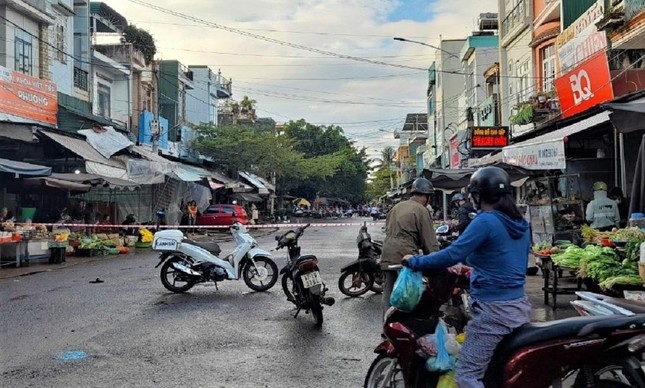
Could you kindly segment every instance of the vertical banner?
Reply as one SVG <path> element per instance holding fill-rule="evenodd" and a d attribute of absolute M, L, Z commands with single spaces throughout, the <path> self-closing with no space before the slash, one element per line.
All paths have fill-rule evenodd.
<path fill-rule="evenodd" d="M 459 138 L 457 134 L 450 138 L 450 168 L 455 169 L 459 168 L 461 164 L 461 156 L 458 150 L 459 146 Z"/>

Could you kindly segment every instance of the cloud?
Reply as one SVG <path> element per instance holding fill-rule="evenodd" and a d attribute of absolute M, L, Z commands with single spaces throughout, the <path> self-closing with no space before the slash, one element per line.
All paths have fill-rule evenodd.
<path fill-rule="evenodd" d="M 216 71 L 221 68 L 222 75 L 233 80 L 233 97 L 240 100 L 245 94 L 257 100 L 261 115 L 272 116 L 277 122 L 302 118 L 313 123 L 340 123 L 365 122 L 361 124 L 342 125 L 346 134 L 360 145 L 369 147 L 370 156 L 376 156 L 384 146 L 398 145 L 391 132 L 402 125 L 406 114 L 426 111 L 427 72 L 358 62 L 324 55 L 251 38 L 151 10 L 127 0 L 108 0 L 109 5 L 139 27 L 150 31 L 155 39 L 160 59 L 177 59 L 187 65 L 209 65 Z M 431 48 L 409 43 L 392 41 L 392 37 L 399 36 L 436 45 L 441 38 L 462 38 L 473 32 L 479 12 L 496 12 L 497 0 L 437 0 L 433 1 L 399 0 L 244 0 L 233 2 L 222 0 L 186 0 L 179 3 L 174 0 L 155 0 L 155 5 L 215 23 L 286 42 L 347 55 L 424 69 L 432 63 L 435 54 Z M 417 12 L 414 8 L 427 6 Z"/>

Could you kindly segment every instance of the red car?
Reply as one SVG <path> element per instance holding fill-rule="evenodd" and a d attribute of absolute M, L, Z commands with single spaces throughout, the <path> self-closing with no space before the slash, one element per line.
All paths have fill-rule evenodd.
<path fill-rule="evenodd" d="M 244 225 L 248 224 L 248 218 L 244 208 L 238 205 L 226 204 L 215 204 L 210 206 L 202 213 L 197 216 L 196 221 L 196 225 L 203 226 L 211 226 L 215 225 L 219 226 L 221 225 L 228 226 L 232 225 L 235 221 Z"/>

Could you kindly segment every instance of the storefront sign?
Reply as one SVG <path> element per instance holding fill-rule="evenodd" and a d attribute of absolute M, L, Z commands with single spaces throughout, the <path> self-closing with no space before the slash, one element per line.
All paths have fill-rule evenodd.
<path fill-rule="evenodd" d="M 509 132 L 507 127 L 473 127 L 471 130 L 471 149 L 475 150 L 480 149 L 492 150 L 499 149 L 508 145 Z"/>
<path fill-rule="evenodd" d="M 496 99 L 497 95 L 495 94 L 485 99 L 478 107 L 479 125 L 482 126 L 493 126 L 497 125 L 497 112 L 496 107 L 497 103 Z"/>
<path fill-rule="evenodd" d="M 566 169 L 566 164 L 564 144 L 563 140 L 556 140 L 543 143 L 527 145 L 515 147 L 505 147 L 502 151 L 502 159 L 504 163 L 511 165 L 522 167 L 529 170 L 541 170 L 562 169 Z"/>
<path fill-rule="evenodd" d="M 562 72 L 567 72 L 573 69 L 576 65 L 597 52 L 603 50 L 607 47 L 607 39 L 604 31 L 597 31 L 596 24 L 604 17 L 604 0 L 598 0 L 577 19 L 565 30 L 557 37 L 558 54 L 560 63 L 560 68 Z"/>
<path fill-rule="evenodd" d="M 623 0 L 624 6 L 625 20 L 628 21 L 636 16 L 645 9 L 645 0 Z"/>
<path fill-rule="evenodd" d="M 461 163 L 461 156 L 459 152 L 459 137 L 455 134 L 450 140 L 450 168 L 455 169 L 460 167 Z"/>
<path fill-rule="evenodd" d="M 47 124 L 56 125 L 57 121 L 56 113 L 58 109 L 56 85 L 52 82 L 43 80 L 18 72 L 10 70 L 4 67 L 0 66 L 0 112 L 11 115 L 30 121 L 34 121 Z"/>
<path fill-rule="evenodd" d="M 564 118 L 569 117 L 586 110 L 600 103 L 613 99 L 613 93 L 607 57 L 605 50 L 597 53 L 587 60 L 581 63 L 573 70 L 556 79 L 555 84 L 562 110 L 562 115 Z"/>

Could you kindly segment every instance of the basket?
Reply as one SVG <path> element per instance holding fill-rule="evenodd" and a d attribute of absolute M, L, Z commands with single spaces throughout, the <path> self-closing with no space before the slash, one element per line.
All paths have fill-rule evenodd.
<path fill-rule="evenodd" d="M 152 242 L 145 242 L 137 241 L 135 244 L 135 248 L 151 248 L 152 244 Z"/>
<path fill-rule="evenodd" d="M 644 283 L 645 283 L 645 263 L 643 262 L 639 262 L 639 272 L 640 276 Z"/>
<path fill-rule="evenodd" d="M 97 256 L 102 254 L 102 251 L 98 249 L 76 249 L 75 252 L 76 256 L 85 257 L 92 257 Z"/>

